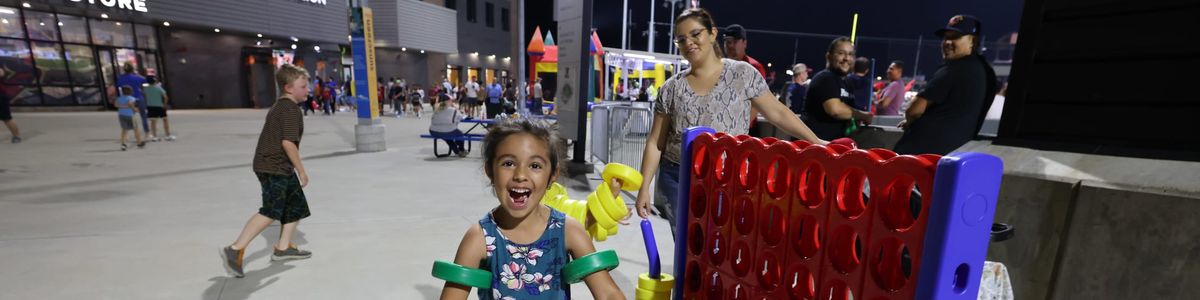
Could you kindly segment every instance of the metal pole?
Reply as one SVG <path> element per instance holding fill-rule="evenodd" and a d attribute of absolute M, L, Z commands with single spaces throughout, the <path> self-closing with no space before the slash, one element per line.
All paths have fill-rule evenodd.
<path fill-rule="evenodd" d="M 798 39 L 794 39 L 794 43 L 793 60 L 791 65 L 787 66 L 790 70 L 797 62 L 798 46 Z"/>
<path fill-rule="evenodd" d="M 676 18 L 675 12 L 676 6 L 679 0 L 667 0 L 670 1 L 671 11 L 671 16 L 669 19 L 671 20 L 670 25 L 670 31 L 669 36 L 674 36 L 674 18 Z M 668 54 L 673 54 L 677 51 L 675 43 L 673 41 L 668 45 L 669 49 Z"/>
<path fill-rule="evenodd" d="M 526 38 L 525 27 L 525 0 L 515 0 L 517 3 L 517 8 L 518 16 L 516 20 L 519 34 L 519 38 L 517 42 L 517 52 L 513 54 L 519 58 L 516 66 L 518 82 L 521 86 L 518 90 L 518 97 L 519 101 L 517 101 L 519 106 L 518 110 L 524 112 L 528 110 L 525 99 L 527 99 L 528 93 L 529 82 L 526 82 L 527 78 L 525 47 L 523 47 Z"/>
<path fill-rule="evenodd" d="M 624 0 L 623 10 L 622 27 L 622 49 L 628 49 L 627 44 L 628 22 L 628 0 Z"/>
<path fill-rule="evenodd" d="M 916 57 L 913 66 L 913 78 L 915 79 L 917 76 L 917 70 L 919 66 L 919 62 L 921 49 L 922 40 L 923 36 L 919 35 L 918 37 L 917 46 Z"/>
<path fill-rule="evenodd" d="M 655 51 L 654 39 L 655 35 L 655 2 L 657 1 L 651 0 L 650 3 L 649 33 L 648 40 L 648 52 L 654 53 Z"/>

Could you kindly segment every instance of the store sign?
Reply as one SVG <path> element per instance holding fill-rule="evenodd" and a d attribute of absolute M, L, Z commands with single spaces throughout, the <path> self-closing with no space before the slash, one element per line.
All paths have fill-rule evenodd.
<path fill-rule="evenodd" d="M 141 12 L 148 12 L 147 6 L 146 4 L 147 0 L 69 0 L 72 2 L 86 2 L 93 5 L 101 5 L 106 7 L 136 11 Z"/>
<path fill-rule="evenodd" d="M 299 0 L 300 2 L 308 4 L 314 4 L 327 5 L 327 0 Z"/>

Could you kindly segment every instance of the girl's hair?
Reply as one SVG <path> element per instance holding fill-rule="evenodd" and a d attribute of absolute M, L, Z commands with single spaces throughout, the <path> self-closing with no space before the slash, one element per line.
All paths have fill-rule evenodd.
<path fill-rule="evenodd" d="M 706 9 L 696 7 L 698 8 L 691 8 L 683 11 L 674 21 L 676 26 L 689 19 L 694 19 L 704 27 L 707 32 L 711 33 L 715 27 L 715 21 Z M 713 44 L 714 52 L 718 59 L 724 57 L 723 50 L 717 41 L 719 37 L 715 36 Z"/>
<path fill-rule="evenodd" d="M 559 146 L 559 137 L 553 125 L 544 121 L 524 119 L 498 122 L 490 128 L 483 141 L 485 148 L 483 153 L 485 160 L 484 170 L 489 179 L 494 177 L 494 167 L 498 146 L 509 137 L 518 134 L 529 134 L 545 142 L 549 152 L 549 162 L 551 174 L 557 174 L 562 159 L 565 154 Z"/>

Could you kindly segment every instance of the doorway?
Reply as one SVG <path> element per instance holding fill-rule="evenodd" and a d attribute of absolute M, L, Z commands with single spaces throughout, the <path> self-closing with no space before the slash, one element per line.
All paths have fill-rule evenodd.
<path fill-rule="evenodd" d="M 264 108 L 271 107 L 274 103 L 276 91 L 276 85 L 274 81 L 274 63 L 272 62 L 273 56 L 270 49 L 254 48 L 244 48 L 241 61 L 242 63 L 241 72 L 242 76 L 243 96 L 246 101 L 245 106 L 256 108 Z"/>

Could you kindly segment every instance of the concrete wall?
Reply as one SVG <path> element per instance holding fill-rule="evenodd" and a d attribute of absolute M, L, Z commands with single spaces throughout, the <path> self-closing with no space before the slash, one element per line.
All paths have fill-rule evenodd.
<path fill-rule="evenodd" d="M 386 80 L 392 77 L 399 79 L 403 78 L 409 83 L 415 83 L 425 85 L 429 83 L 428 79 L 430 75 L 427 67 L 431 53 L 422 54 L 417 51 L 401 51 L 397 49 L 376 48 L 377 68 L 377 76 L 382 79 Z"/>
<path fill-rule="evenodd" d="M 1002 183 L 995 220 L 1017 226 L 1014 239 L 990 245 L 988 259 L 1005 263 L 1011 274 L 1016 299 L 1189 299 L 1200 293 L 1200 246 L 1200 219 L 1194 217 L 1200 206 L 1200 163 L 1130 158 L 1036 150 L 993 145 L 985 141 L 973 141 L 957 150 L 990 153 L 1005 160 L 1005 175 Z"/>

